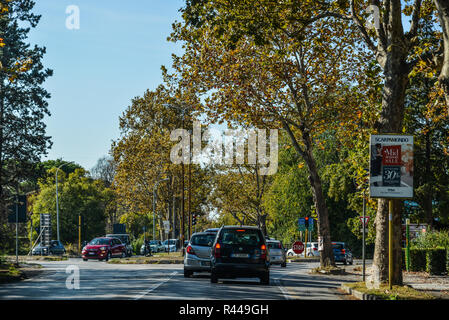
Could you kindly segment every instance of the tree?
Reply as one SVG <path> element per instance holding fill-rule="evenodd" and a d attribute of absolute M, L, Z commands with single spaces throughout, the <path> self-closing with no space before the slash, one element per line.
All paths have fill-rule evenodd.
<path fill-rule="evenodd" d="M 36 46 L 32 48 L 26 43 L 29 30 L 38 24 L 40 16 L 31 12 L 35 2 L 27 0 L 1 1 L 0 14 L 0 167 L 0 233 L 9 234 L 4 223 L 6 219 L 5 208 L 17 191 L 21 188 L 19 183 L 34 175 L 34 170 L 42 155 L 46 154 L 51 144 L 50 138 L 46 134 L 43 120 L 44 116 L 49 115 L 47 99 L 51 96 L 42 86 L 46 78 L 52 75 L 52 71 L 43 67 L 42 60 L 46 48 Z"/>
<path fill-rule="evenodd" d="M 181 211 L 185 218 L 184 225 L 188 222 L 188 195 L 187 191 L 188 184 L 187 169 L 173 163 L 170 158 L 171 151 L 175 143 L 170 140 L 170 133 L 179 128 L 192 128 L 191 116 L 174 107 L 182 100 L 181 96 L 176 97 L 176 90 L 172 90 L 163 85 L 161 85 L 153 91 L 147 90 L 142 97 L 136 97 L 120 119 L 121 137 L 112 143 L 111 152 L 117 165 L 113 185 L 118 197 L 118 211 L 121 215 L 122 221 L 133 222 L 136 232 L 144 227 L 148 216 L 157 214 L 156 227 L 162 238 L 162 220 L 173 221 L 173 204 L 178 212 L 175 224 L 175 233 L 181 231 Z M 201 206 L 205 201 L 208 191 L 208 170 L 202 168 L 198 165 L 190 164 L 191 176 L 191 193 L 190 212 L 201 212 Z M 153 193 L 156 183 L 164 178 L 168 178 L 170 180 L 159 184 L 157 190 L 156 212 L 153 212 Z M 184 193 L 184 202 L 181 200 Z"/>
<path fill-rule="evenodd" d="M 90 240 L 94 237 L 105 235 L 106 208 L 110 197 L 110 189 L 106 188 L 102 181 L 90 178 L 87 171 L 83 169 L 76 169 L 74 172 L 67 175 L 63 172 L 58 173 L 58 190 L 60 229 L 60 240 L 67 243 L 78 243 L 78 228 L 79 216 L 83 216 L 83 240 Z M 39 226 L 41 213 L 49 213 L 52 217 L 52 229 L 54 234 L 56 227 L 56 186 L 54 178 L 56 168 L 49 169 L 48 178 L 39 180 L 39 193 L 35 195 L 32 200 L 33 224 L 35 228 Z M 34 231 L 34 239 L 38 234 Z"/>
<path fill-rule="evenodd" d="M 45 48 L 37 47 L 31 48 L 25 41 L 30 28 L 21 27 L 27 23 L 32 27 L 36 27 L 40 17 L 30 12 L 34 5 L 33 1 L 16 0 L 9 2 L 9 8 L 6 14 L 2 12 L 0 37 L 4 39 L 5 46 L 1 48 L 0 56 L 2 67 L 0 71 L 0 196 L 3 200 L 5 187 L 22 177 L 26 177 L 29 172 L 28 162 L 39 162 L 41 155 L 45 155 L 51 144 L 50 137 L 45 136 L 45 125 L 42 120 L 45 115 L 49 115 L 47 99 L 51 96 L 42 86 L 46 78 L 52 75 L 52 71 L 44 68 L 41 61 L 45 52 Z M 12 168 L 11 161 L 15 161 L 15 169 Z"/>
<path fill-rule="evenodd" d="M 267 213 L 262 204 L 263 198 L 271 182 L 272 177 L 267 175 L 259 175 L 259 165 L 249 166 L 251 165 L 238 165 L 235 167 L 216 169 L 217 173 L 213 177 L 213 181 L 212 185 L 213 191 L 210 196 L 210 201 L 217 210 L 220 215 L 230 214 L 239 225 L 257 225 L 262 231 L 264 235 L 268 235 L 266 223 L 267 219 Z"/>
<path fill-rule="evenodd" d="M 439 84 L 443 91 L 446 103 L 447 108 L 447 112 L 449 112 L 449 3 L 444 0 L 434 0 L 435 5 L 437 10 L 443 35 L 442 34 L 443 42 L 442 48 L 443 53 L 442 55 L 443 57 L 441 65 L 441 70 L 438 79 Z"/>
<path fill-rule="evenodd" d="M 320 143 L 320 136 L 323 131 L 342 122 L 352 121 L 357 99 L 361 95 L 354 83 L 360 74 L 355 74 L 366 59 L 364 52 L 353 39 L 353 31 L 331 17 L 305 24 L 297 18 L 309 21 L 313 13 L 309 4 L 290 1 L 279 3 L 271 1 L 238 1 L 188 1 L 186 7 L 182 9 L 184 23 L 175 23 L 171 40 L 182 41 L 186 50 L 183 56 L 174 58 L 174 67 L 178 72 L 181 84 L 204 97 L 203 109 L 211 121 L 234 121 L 244 126 L 271 128 L 282 128 L 288 135 L 294 148 L 304 161 L 309 173 L 309 182 L 313 192 L 314 203 L 318 216 L 318 231 L 324 242 L 324 250 L 321 255 L 321 266 L 335 264 L 330 236 L 328 213 L 320 177 L 313 152 Z M 358 57 L 351 55 L 352 51 L 360 53 Z"/>
<path fill-rule="evenodd" d="M 115 174 L 116 166 L 112 157 L 104 156 L 99 159 L 98 160 L 96 164 L 91 170 L 91 174 L 94 179 L 98 179 L 103 180 L 108 188 L 113 182 Z"/>
<path fill-rule="evenodd" d="M 385 133 L 399 133 L 403 132 L 405 106 L 404 102 L 410 74 L 421 62 L 436 56 L 439 52 L 433 40 L 439 33 L 435 30 L 432 38 L 420 39 L 421 27 L 426 20 L 432 21 L 433 10 L 431 1 L 415 0 L 411 6 L 407 0 L 403 11 L 400 0 L 359 2 L 357 8 L 354 0 L 348 1 L 323 1 L 321 14 L 315 17 L 326 16 L 339 16 L 341 20 L 351 21 L 359 29 L 359 34 L 373 54 L 383 73 L 382 108 L 379 119 L 373 128 L 380 134 Z M 376 241 L 372 277 L 366 281 L 368 285 L 378 287 L 389 279 L 388 272 L 388 200 L 379 198 L 375 224 L 376 228 Z M 395 231 L 393 239 L 393 256 L 394 266 L 392 284 L 402 284 L 401 249 L 401 233 Z M 393 225 L 396 231 L 401 229 L 401 219 L 402 203 L 398 200 L 393 201 Z M 374 23 L 371 28 L 367 26 L 366 21 L 368 3 L 374 12 Z M 402 23 L 403 13 L 411 18 L 410 29 L 406 33 Z"/>

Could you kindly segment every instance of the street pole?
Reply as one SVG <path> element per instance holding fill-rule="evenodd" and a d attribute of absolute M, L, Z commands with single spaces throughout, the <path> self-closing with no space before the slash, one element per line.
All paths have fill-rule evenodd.
<path fill-rule="evenodd" d="M 190 160 L 189 158 L 188 171 L 188 213 L 188 239 L 190 239 L 191 235 L 192 220 L 191 213 L 191 165 Z M 189 153 L 189 157 L 190 159 L 190 155 Z"/>
<path fill-rule="evenodd" d="M 157 196 L 156 193 L 157 187 L 160 181 L 166 181 L 170 179 L 166 178 L 161 180 L 156 181 L 156 182 L 153 189 L 153 240 L 155 240 L 155 228 L 156 206 L 156 200 Z"/>
<path fill-rule="evenodd" d="M 392 287 L 393 267 L 393 216 L 393 200 L 389 200 L 389 288 L 391 291 Z"/>
<path fill-rule="evenodd" d="M 181 240 L 182 246 L 184 246 L 185 236 L 184 228 L 185 226 L 185 201 L 184 190 L 185 186 L 184 179 L 185 172 L 184 167 L 184 160 L 181 164 L 182 172 L 182 204 L 181 202 L 182 209 L 181 228 Z"/>
<path fill-rule="evenodd" d="M 410 267 L 410 235 L 409 230 L 410 220 L 408 217 L 406 220 L 406 270 L 409 271 Z"/>
<path fill-rule="evenodd" d="M 16 219 L 16 230 L 15 228 L 16 236 L 16 265 L 18 265 L 18 190 L 17 188 L 16 201 Z"/>
<path fill-rule="evenodd" d="M 66 162 L 60 165 L 56 170 L 56 204 L 57 222 L 57 239 L 59 242 L 60 238 L 60 234 L 59 229 L 60 231 L 59 224 L 59 209 L 58 192 L 58 172 L 61 167 L 68 164 L 72 163 L 74 161 L 69 161 L 71 162 Z"/>
<path fill-rule="evenodd" d="M 366 207 L 365 190 L 363 193 L 363 221 L 362 225 L 363 231 L 362 250 L 362 260 L 363 266 L 362 277 L 364 283 L 365 281 L 365 239 L 365 232 L 366 216 Z"/>
<path fill-rule="evenodd" d="M 56 205 L 57 223 L 57 238 L 58 242 L 60 240 L 59 225 L 59 209 L 58 192 L 58 174 L 59 166 L 56 171 Z"/>
<path fill-rule="evenodd" d="M 81 245 L 81 215 L 79 215 L 79 217 L 78 221 L 79 219 L 78 223 L 79 221 L 78 228 L 78 239 L 79 237 L 78 246 L 80 254 L 82 250 Z"/>

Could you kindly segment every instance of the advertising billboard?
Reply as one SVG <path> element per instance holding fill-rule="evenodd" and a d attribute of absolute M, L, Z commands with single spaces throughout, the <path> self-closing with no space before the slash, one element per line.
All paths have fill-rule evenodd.
<path fill-rule="evenodd" d="M 413 198 L 413 136 L 407 135 L 371 135 L 370 140 L 370 198 L 399 198 L 401 199 Z"/>

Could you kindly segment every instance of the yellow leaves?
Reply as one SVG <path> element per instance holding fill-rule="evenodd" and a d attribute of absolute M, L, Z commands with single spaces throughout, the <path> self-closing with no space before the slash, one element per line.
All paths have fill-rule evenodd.
<path fill-rule="evenodd" d="M 298 168 L 300 169 L 304 168 L 305 165 L 304 162 L 300 162 L 299 164 L 298 162 Z"/>

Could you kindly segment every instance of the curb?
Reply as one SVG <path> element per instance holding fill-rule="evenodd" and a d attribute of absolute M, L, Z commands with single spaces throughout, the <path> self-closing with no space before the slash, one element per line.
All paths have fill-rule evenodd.
<path fill-rule="evenodd" d="M 353 289 L 344 284 L 341 284 L 341 289 L 347 293 L 359 299 L 360 300 L 382 300 L 377 297 L 377 296 L 369 294 L 363 293 L 359 291 Z"/>

